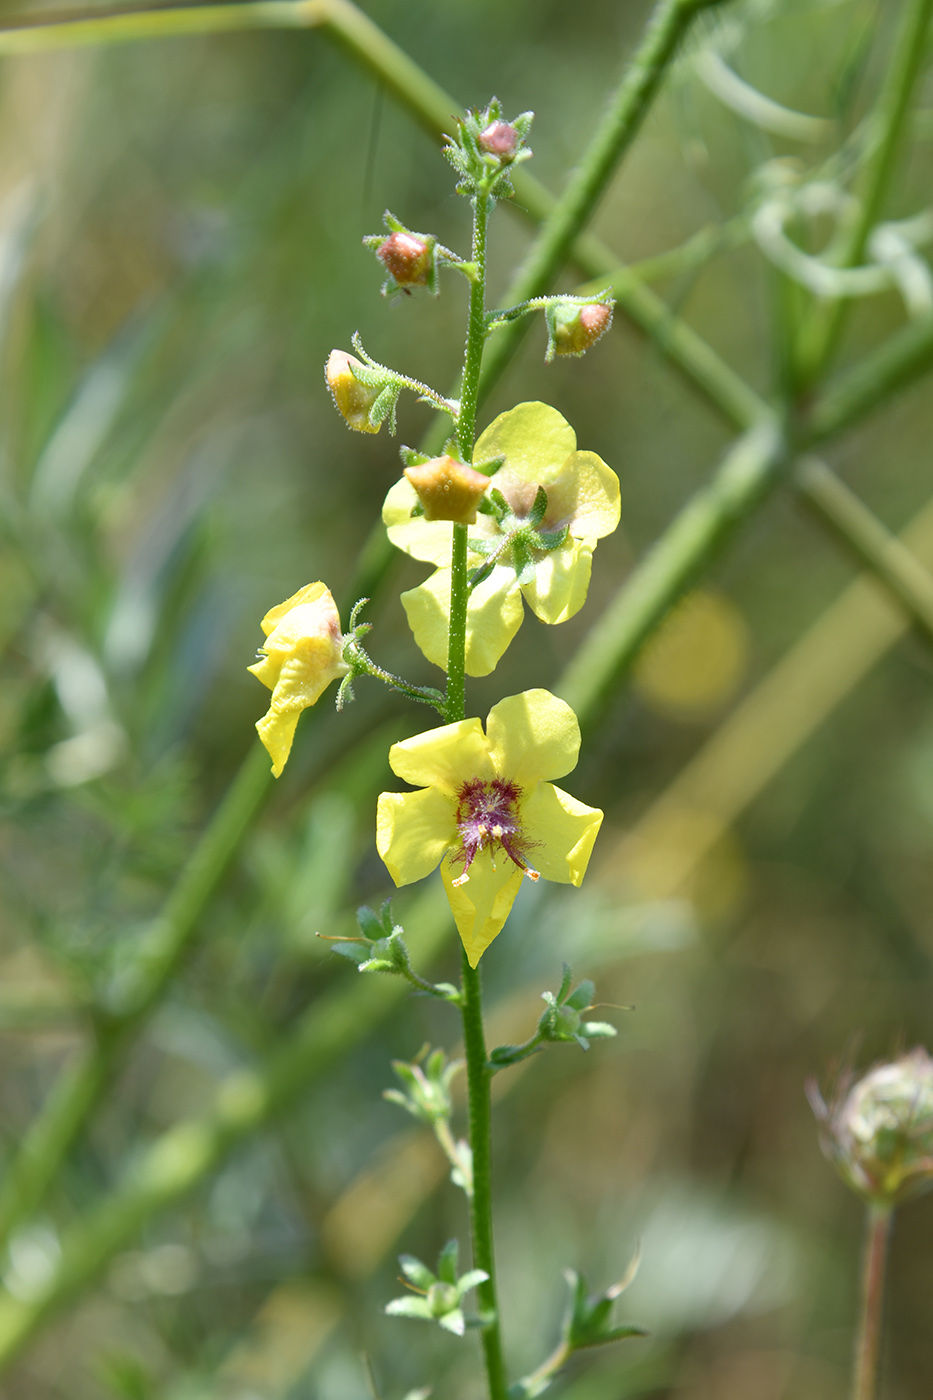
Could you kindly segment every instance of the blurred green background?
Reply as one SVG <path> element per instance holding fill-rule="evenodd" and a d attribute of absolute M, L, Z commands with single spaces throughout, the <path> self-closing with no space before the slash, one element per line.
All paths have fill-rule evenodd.
<path fill-rule="evenodd" d="M 0 997 L 2 1142 L 7 1159 L 138 954 L 147 928 L 255 739 L 267 695 L 248 673 L 265 610 L 318 577 L 343 601 L 399 462 L 393 441 L 347 433 L 322 384 L 325 356 L 358 328 L 370 353 L 448 391 L 459 368 L 466 295 L 452 278 L 439 298 L 380 299 L 380 267 L 360 243 L 386 209 L 465 254 L 469 212 L 436 148 L 384 91 L 319 33 L 237 34 L 8 58 L 0 66 L 0 380 L 2 735 Z M 861 1063 L 930 1038 L 933 752 L 930 650 L 871 585 L 846 596 L 854 566 L 786 493 L 753 518 L 589 731 L 572 791 L 608 816 L 583 890 L 524 889 L 508 927 L 483 960 L 493 1042 L 527 1035 L 565 960 L 597 982 L 598 1000 L 620 1034 L 585 1054 L 560 1046 L 497 1081 L 495 1169 L 506 1344 L 516 1375 L 550 1351 L 570 1265 L 600 1288 L 622 1275 L 639 1240 L 643 1266 L 618 1312 L 651 1330 L 569 1373 L 573 1400 L 829 1400 L 846 1395 L 862 1213 L 821 1156 L 802 1084 L 848 1052 Z M 372 842 L 375 794 L 392 785 L 387 744 L 425 724 L 403 701 L 360 682 L 357 704 L 338 718 L 324 698 L 196 928 L 190 953 L 35 1221 L 12 1235 L 1 1272 L 14 1299 L 36 1298 L 57 1266 L 61 1241 L 174 1123 L 209 1112 L 222 1080 L 276 1052 L 308 1009 L 341 998 L 346 1040 L 273 1121 L 215 1164 L 192 1193 L 147 1216 L 0 1382 L 8 1400 L 355 1400 L 368 1394 L 361 1353 L 369 1353 L 385 1400 L 425 1383 L 446 1400 L 478 1394 L 476 1342 L 384 1316 L 402 1248 L 428 1259 L 467 1222 L 433 1139 L 381 1098 L 394 1059 L 458 1037 L 451 1009 L 409 997 L 353 1009 L 363 981 L 315 935 L 348 935 L 356 905 L 392 892 Z M 742 220 L 771 160 L 811 173 L 858 127 L 879 84 L 899 6 L 856 0 L 747 0 L 701 22 L 600 209 L 594 227 L 623 262 L 654 257 L 711 225 L 730 224 L 736 245 L 656 283 L 667 300 L 767 397 L 780 359 L 775 277 Z M 565 627 L 544 629 L 531 614 L 496 675 L 469 686 L 472 713 L 515 689 L 554 685 L 595 616 L 729 444 L 721 421 L 623 319 L 585 360 L 543 365 L 544 327 L 536 322 L 480 419 L 527 398 L 547 398 L 622 478 L 623 529 L 598 549 L 588 609 Z M 366 0 L 365 11 L 460 103 L 535 109 L 533 174 L 559 190 L 649 13 L 645 3 Z M 929 501 L 930 389 L 921 384 L 831 447 L 830 462 L 891 527 L 899 529 Z M 893 1242 L 887 1397 L 925 1400 L 933 1384 L 929 1342 L 933 1203 L 909 1205 Z M 764 131 L 712 93 L 697 60 L 709 45 L 772 100 L 826 120 L 804 142 Z M 419 682 L 439 679 L 413 647 L 398 597 L 425 569 L 399 557 L 368 610 L 374 658 Z M 454 977 L 458 953 L 435 882 L 398 894 L 393 908 L 432 976 Z M 920 110 L 886 212 L 898 218 L 923 210 L 931 185 L 930 123 Z M 851 361 L 905 318 L 893 291 L 858 305 L 841 354 Z M 492 225 L 492 296 L 502 292 L 532 233 L 504 207 Z M 399 441 L 417 443 L 431 416 L 409 398 L 400 408 Z"/>

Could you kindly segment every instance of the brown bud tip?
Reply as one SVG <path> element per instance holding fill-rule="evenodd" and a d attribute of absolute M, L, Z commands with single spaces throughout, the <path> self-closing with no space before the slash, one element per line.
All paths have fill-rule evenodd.
<path fill-rule="evenodd" d="M 377 250 L 377 255 L 396 282 L 401 286 L 426 285 L 430 270 L 430 248 L 426 242 L 408 233 L 396 231 L 384 240 Z"/>
<path fill-rule="evenodd" d="M 405 468 L 404 475 L 412 486 L 424 508 L 424 518 L 429 521 L 445 520 L 468 524 L 475 522 L 477 506 L 489 484 L 489 478 L 482 473 L 447 456 L 441 456 L 419 465 Z"/>
<path fill-rule="evenodd" d="M 574 317 L 558 323 L 555 332 L 555 350 L 558 355 L 566 354 L 581 355 L 600 339 L 610 327 L 612 320 L 612 307 L 604 303 L 595 303 L 581 307 Z"/>
<path fill-rule="evenodd" d="M 508 123 L 500 120 L 490 124 L 477 138 L 479 146 L 487 153 L 498 157 L 502 160 L 509 160 L 515 155 L 519 145 L 520 139 L 516 129 Z"/>
<path fill-rule="evenodd" d="M 370 433 L 378 433 L 380 424 L 374 425 L 370 422 L 369 414 L 378 396 L 378 390 L 364 385 L 353 375 L 353 366 L 361 370 L 365 368 L 359 360 L 339 349 L 333 349 L 329 355 L 325 369 L 326 382 L 338 410 L 352 429 Z"/>

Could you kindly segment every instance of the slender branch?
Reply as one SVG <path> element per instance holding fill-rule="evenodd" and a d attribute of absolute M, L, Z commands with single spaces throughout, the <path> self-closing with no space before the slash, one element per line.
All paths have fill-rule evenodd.
<path fill-rule="evenodd" d="M 852 1400 L 876 1400 L 879 1367 L 887 1254 L 894 1211 L 889 1207 L 869 1207 L 867 1235 L 863 1262 L 861 1308 L 856 1344 L 855 1368 L 853 1380 Z"/>
<path fill-rule="evenodd" d="M 243 3 L 139 5 L 108 11 L 97 7 L 77 8 L 72 12 L 13 17 L 0 27 L 0 54 L 13 55 L 74 47 L 97 46 L 167 37 L 260 28 L 310 28 L 322 23 L 332 0 L 242 0 Z"/>
<path fill-rule="evenodd" d="M 5 1239 L 16 1222 L 28 1218 L 42 1201 L 64 1158 L 121 1063 L 126 1046 L 178 970 L 200 918 L 271 785 L 267 755 L 258 743 L 250 752 L 146 938 L 144 948 L 122 989 L 114 1013 L 103 1023 L 96 1043 L 82 1053 L 76 1064 L 66 1069 L 23 1139 L 19 1151 L 8 1164 L 0 1192 L 0 1239 Z"/>
<path fill-rule="evenodd" d="M 733 533 L 775 487 L 789 455 L 779 424 L 774 418 L 751 429 L 731 449 L 711 481 L 689 500 L 641 562 L 592 628 L 561 678 L 557 691 L 573 708 L 582 722 L 591 721 L 603 699 L 631 665 L 645 640 L 701 570 L 707 567 Z"/>
<path fill-rule="evenodd" d="M 611 93 L 605 113 L 560 198 L 551 204 L 539 233 L 503 299 L 506 304 L 518 304 L 547 291 L 594 212 L 622 158 L 636 136 L 674 54 L 698 13 L 723 2 L 719 0 L 658 0 L 640 42 L 615 90 Z M 499 376 L 501 361 L 509 361 L 526 328 L 519 320 L 503 330 L 489 348 L 486 374 L 493 380 Z M 529 208 L 532 180 L 523 170 L 515 184 L 518 201 Z"/>
<path fill-rule="evenodd" d="M 833 379 L 815 403 L 804 423 L 804 436 L 807 444 L 818 444 L 833 438 L 856 423 L 898 391 L 907 387 L 933 365 L 933 315 L 900 330 L 851 368 Z"/>
<path fill-rule="evenodd" d="M 341 1061 L 358 1040 L 383 1018 L 405 993 L 407 984 L 403 979 L 373 976 L 343 984 L 340 990 L 317 998 L 288 1042 L 259 1071 L 237 1070 L 220 1088 L 212 1111 L 203 1117 L 179 1123 L 161 1135 L 147 1152 L 135 1160 L 122 1182 L 64 1236 L 59 1264 L 36 1296 L 25 1301 L 0 1290 L 0 1372 L 11 1363 L 42 1325 L 98 1276 L 109 1260 L 137 1235 L 144 1223 L 167 1205 L 182 1198 L 209 1175 L 241 1143 L 250 1138 L 287 1105 L 306 1093 L 308 1084 Z M 447 919 L 421 919 L 421 950 L 430 956 L 447 935 Z"/>
<path fill-rule="evenodd" d="M 926 56 L 926 43 L 933 11 L 933 0 L 906 0 L 901 27 L 873 117 L 881 133 L 864 167 L 864 182 L 854 219 L 847 231 L 838 266 L 851 269 L 862 262 L 871 233 L 880 216 L 890 186 L 916 83 Z M 817 302 L 801 337 L 797 368 L 798 386 L 806 390 L 821 376 L 839 339 L 849 307 L 848 299 L 839 298 L 830 302 Z"/>
<path fill-rule="evenodd" d="M 857 560 L 880 580 L 920 627 L 933 639 L 933 575 L 898 537 L 887 529 L 870 509 L 819 459 L 807 456 L 797 463 L 793 472 L 795 486 L 801 498 L 823 525 L 832 530 Z"/>

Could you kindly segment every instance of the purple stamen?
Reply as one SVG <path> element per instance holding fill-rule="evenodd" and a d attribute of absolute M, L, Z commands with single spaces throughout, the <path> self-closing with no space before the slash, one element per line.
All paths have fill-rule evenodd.
<path fill-rule="evenodd" d="M 494 870 L 496 850 L 501 848 L 517 867 L 535 881 L 540 874 L 529 866 L 524 855 L 532 843 L 522 833 L 519 805 L 521 790 L 516 784 L 498 778 L 489 781 L 477 779 L 465 783 L 459 792 L 456 821 L 461 843 L 452 859 L 463 864 L 463 873 L 452 882 L 456 887 L 468 881 L 470 868 L 476 855 L 485 848 L 490 850 Z"/>

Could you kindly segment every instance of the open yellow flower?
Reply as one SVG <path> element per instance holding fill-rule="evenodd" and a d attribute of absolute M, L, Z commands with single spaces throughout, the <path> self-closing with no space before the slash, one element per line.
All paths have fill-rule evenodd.
<path fill-rule="evenodd" d="M 468 617 L 466 667 L 468 675 L 484 675 L 493 670 L 523 621 L 522 595 L 542 621 L 557 624 L 575 615 L 586 599 L 596 541 L 614 531 L 620 520 L 620 493 L 617 475 L 595 453 L 576 450 L 576 434 L 560 413 L 542 402 L 528 402 L 500 415 L 477 440 L 473 456 L 474 467 L 501 457 L 505 462 L 490 480 L 490 489 L 501 493 L 509 513 L 504 520 L 481 513 L 471 531 L 470 569 L 492 564 L 489 574 L 471 591 Z M 435 575 L 401 596 L 416 642 L 430 661 L 446 667 L 450 584 L 451 523 L 411 517 L 417 498 L 411 484 L 403 478 L 388 493 L 382 514 L 391 542 L 415 558 L 439 566 Z M 539 487 L 545 491 L 548 503 L 542 518 L 534 514 Z M 549 549 L 527 543 L 543 537 Z"/>
<path fill-rule="evenodd" d="M 382 793 L 377 806 L 377 848 L 397 886 L 424 878 L 439 865 L 460 936 L 472 967 L 504 926 L 523 877 L 580 885 L 604 814 L 583 804 L 547 780 L 564 776 L 576 766 L 580 743 L 579 724 L 569 705 L 540 688 L 503 699 L 489 711 L 485 732 L 477 717 L 437 728 L 392 746 L 388 757 L 395 775 L 421 789 L 411 793 Z"/>
<path fill-rule="evenodd" d="M 290 753 L 299 716 L 302 710 L 314 704 L 331 681 L 347 674 L 349 668 L 342 659 L 344 639 L 341 634 L 339 617 L 332 594 L 321 581 L 308 585 L 266 614 L 261 623 L 266 640 L 261 649 L 262 659 L 247 669 L 272 691 L 269 711 L 255 724 L 260 738 L 272 758 L 274 776 L 279 777 Z"/>

